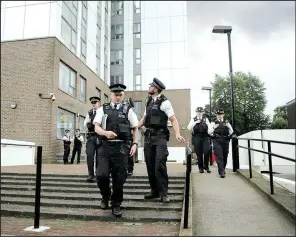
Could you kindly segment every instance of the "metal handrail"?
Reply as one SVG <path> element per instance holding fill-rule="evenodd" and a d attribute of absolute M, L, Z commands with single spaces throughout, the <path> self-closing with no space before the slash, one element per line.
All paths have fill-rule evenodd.
<path fill-rule="evenodd" d="M 21 144 L 5 143 L 2 143 L 0 144 L 5 146 L 8 145 L 21 146 L 35 147 L 37 146 L 35 145 Z"/>
<path fill-rule="evenodd" d="M 254 151 L 268 155 L 269 165 L 270 186 L 271 194 L 274 194 L 273 173 L 272 164 L 272 158 L 273 156 L 276 157 L 296 163 L 295 159 L 293 159 L 280 155 L 276 154 L 271 152 L 271 143 L 283 144 L 288 145 L 292 145 L 296 146 L 296 143 L 279 141 L 271 140 L 258 139 L 246 138 L 236 138 L 239 140 L 247 140 L 248 142 L 248 147 L 237 145 L 238 148 L 248 149 L 249 167 L 249 172 L 250 180 L 252 177 L 252 171 L 251 154 L 251 150 Z M 268 152 L 263 151 L 256 149 L 250 147 L 250 141 L 254 141 L 267 142 L 268 148 Z"/>

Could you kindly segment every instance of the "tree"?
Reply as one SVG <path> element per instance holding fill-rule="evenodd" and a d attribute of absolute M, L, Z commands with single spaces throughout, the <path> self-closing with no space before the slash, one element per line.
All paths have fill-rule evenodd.
<path fill-rule="evenodd" d="M 274 129 L 287 129 L 288 125 L 288 121 L 287 108 L 286 106 L 279 106 L 274 109 L 274 111 L 273 120 L 271 124 L 271 128 Z"/>
<path fill-rule="evenodd" d="M 250 131 L 261 129 L 265 128 L 269 121 L 269 116 L 265 115 L 264 112 L 267 102 L 265 94 L 265 90 L 264 83 L 260 81 L 258 77 L 250 73 L 236 72 L 233 77 L 235 104 L 236 129 L 238 135 L 246 133 Z M 225 119 L 229 120 L 232 125 L 231 114 L 232 114 L 231 105 L 231 99 L 230 76 L 223 77 L 215 74 L 215 79 L 212 85 L 212 119 L 216 117 L 215 113 L 218 108 L 223 108 L 225 113 Z M 205 105 L 205 113 L 209 115 L 209 105 Z"/>

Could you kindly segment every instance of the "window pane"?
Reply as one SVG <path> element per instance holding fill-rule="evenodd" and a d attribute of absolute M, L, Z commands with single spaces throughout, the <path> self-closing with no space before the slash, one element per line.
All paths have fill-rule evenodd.
<path fill-rule="evenodd" d="M 57 115 L 57 139 L 62 139 L 63 135 L 64 137 L 65 129 L 69 129 L 70 131 L 70 136 L 74 136 L 75 117 L 75 114 L 67 111 L 60 108 L 58 108 Z"/>
<path fill-rule="evenodd" d="M 96 61 L 97 73 L 99 76 L 100 72 L 100 58 L 98 57 L 96 57 Z"/>
<path fill-rule="evenodd" d="M 96 44 L 96 53 L 97 57 L 100 57 L 100 48 L 99 44 Z"/>
<path fill-rule="evenodd" d="M 141 85 L 136 85 L 135 88 L 135 90 L 141 90 Z"/>
<path fill-rule="evenodd" d="M 76 73 L 75 72 L 71 70 L 70 73 L 70 86 L 74 88 L 76 88 Z"/>
<path fill-rule="evenodd" d="M 97 88 L 96 89 L 96 94 L 100 99 L 101 97 L 101 90 Z"/>
<path fill-rule="evenodd" d="M 71 18 L 72 14 L 70 10 L 66 4 L 64 3 L 66 2 L 63 2 L 62 7 L 62 15 L 65 19 L 67 22 L 71 24 Z"/>
<path fill-rule="evenodd" d="M 79 125 L 80 133 L 84 134 L 85 132 L 86 134 L 86 129 L 84 125 L 84 123 L 85 117 L 81 116 L 79 116 Z"/>
<path fill-rule="evenodd" d="M 73 5 L 77 10 L 78 6 L 78 1 L 71 1 L 73 2 Z"/>
<path fill-rule="evenodd" d="M 81 54 L 84 56 L 86 56 L 86 44 L 82 39 L 81 41 Z"/>
<path fill-rule="evenodd" d="M 123 76 L 118 76 L 118 83 L 123 84 L 124 84 L 123 81 Z"/>
<path fill-rule="evenodd" d="M 60 89 L 66 92 L 68 91 L 68 87 L 70 82 L 69 83 L 70 76 L 70 72 L 68 68 L 61 62 L 60 61 L 59 74 L 59 89 Z"/>
<path fill-rule="evenodd" d="M 81 37 L 85 42 L 86 40 L 86 27 L 85 29 L 82 25 L 81 30 Z"/>
<path fill-rule="evenodd" d="M 85 6 L 83 6 L 82 9 L 82 17 L 86 22 L 87 20 L 87 10 Z"/>
<path fill-rule="evenodd" d="M 69 24 L 68 25 L 62 17 L 61 33 L 61 36 L 66 46 L 69 48 L 71 47 L 71 28 Z"/>
<path fill-rule="evenodd" d="M 137 85 L 141 85 L 141 75 L 136 75 L 136 79 L 135 84 Z"/>
<path fill-rule="evenodd" d="M 140 49 L 135 49 L 135 56 L 136 58 L 140 58 L 141 57 L 141 53 Z"/>
<path fill-rule="evenodd" d="M 76 41 L 77 43 L 77 37 L 76 32 L 72 30 L 72 45 L 75 46 L 76 49 L 76 43 L 77 45 Z"/>
<path fill-rule="evenodd" d="M 116 25 L 116 34 L 123 34 L 123 26 L 121 23 L 120 25 Z"/>
<path fill-rule="evenodd" d="M 116 56 L 117 59 L 123 59 L 123 51 L 122 50 L 118 50 Z"/>

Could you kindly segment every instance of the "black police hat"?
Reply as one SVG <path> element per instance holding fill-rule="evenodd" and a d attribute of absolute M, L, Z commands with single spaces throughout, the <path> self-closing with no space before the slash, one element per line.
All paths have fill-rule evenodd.
<path fill-rule="evenodd" d="M 150 86 L 156 87 L 157 88 L 161 90 L 165 90 L 166 88 L 164 84 L 158 79 L 157 78 L 153 78 L 153 82 L 149 84 L 151 85 Z"/>
<path fill-rule="evenodd" d="M 78 132 L 79 131 L 80 133 L 80 129 L 77 129 L 74 131 Z"/>
<path fill-rule="evenodd" d="M 111 91 L 112 92 L 121 92 L 125 90 L 126 88 L 126 86 L 122 84 L 114 84 L 109 87 L 109 88 Z"/>
<path fill-rule="evenodd" d="M 201 107 L 197 107 L 195 111 L 198 112 L 204 112 L 204 109 Z"/>
<path fill-rule="evenodd" d="M 69 129 L 65 129 L 65 133 L 70 132 L 70 130 Z"/>
<path fill-rule="evenodd" d="M 218 115 L 224 114 L 224 110 L 220 108 L 216 111 L 217 116 Z"/>
<path fill-rule="evenodd" d="M 100 97 L 94 96 L 89 98 L 90 102 L 99 102 L 102 100 L 99 98 Z"/>

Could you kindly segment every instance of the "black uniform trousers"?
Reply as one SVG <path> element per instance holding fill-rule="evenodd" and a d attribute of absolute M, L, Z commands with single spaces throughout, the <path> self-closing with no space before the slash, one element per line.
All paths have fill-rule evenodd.
<path fill-rule="evenodd" d="M 94 178 L 94 160 L 96 156 L 96 170 L 98 167 L 98 150 L 97 139 L 97 135 L 92 135 L 87 138 L 86 148 L 87 160 L 88 172 L 89 178 Z"/>
<path fill-rule="evenodd" d="M 147 170 L 150 186 L 152 192 L 157 195 L 167 195 L 168 189 L 168 182 L 169 184 L 166 162 L 167 162 L 167 158 L 169 154 L 167 146 L 167 141 L 165 138 L 158 136 L 151 136 L 149 137 L 145 137 L 144 148 L 144 153 Z"/>
<path fill-rule="evenodd" d="M 70 154 L 70 145 L 64 145 L 64 152 L 63 159 L 64 163 L 68 163 L 68 158 Z"/>
<path fill-rule="evenodd" d="M 227 159 L 229 151 L 229 140 L 225 138 L 219 137 L 221 138 L 214 138 L 213 141 L 213 150 L 216 156 L 216 162 L 218 167 L 218 171 L 219 175 L 225 175 L 225 168 L 227 164 Z"/>
<path fill-rule="evenodd" d="M 193 136 L 193 141 L 195 152 L 198 158 L 198 164 L 199 170 L 208 169 L 209 167 L 209 139 L 207 135 L 201 134 L 195 134 L 197 135 Z"/>
<path fill-rule="evenodd" d="M 77 163 L 80 163 L 80 159 L 82 146 L 74 146 L 73 149 L 72 154 L 71 163 L 73 163 L 76 155 L 76 151 L 77 153 Z"/>
<path fill-rule="evenodd" d="M 113 142 L 103 141 L 101 145 L 98 150 L 98 167 L 96 171 L 97 179 L 97 183 L 101 193 L 103 200 L 109 200 L 111 194 L 111 206 L 113 207 L 120 206 L 123 200 L 123 187 L 127 177 L 127 172 L 128 158 L 130 150 L 130 146 L 126 143 L 122 142 Z M 111 193 L 110 182 L 109 175 L 111 171 L 112 183 L 112 196 Z"/>
<path fill-rule="evenodd" d="M 134 166 L 134 157 L 136 154 L 132 155 L 134 156 L 130 156 L 128 158 L 128 170 L 129 174 L 131 172 L 133 172 Z"/>

